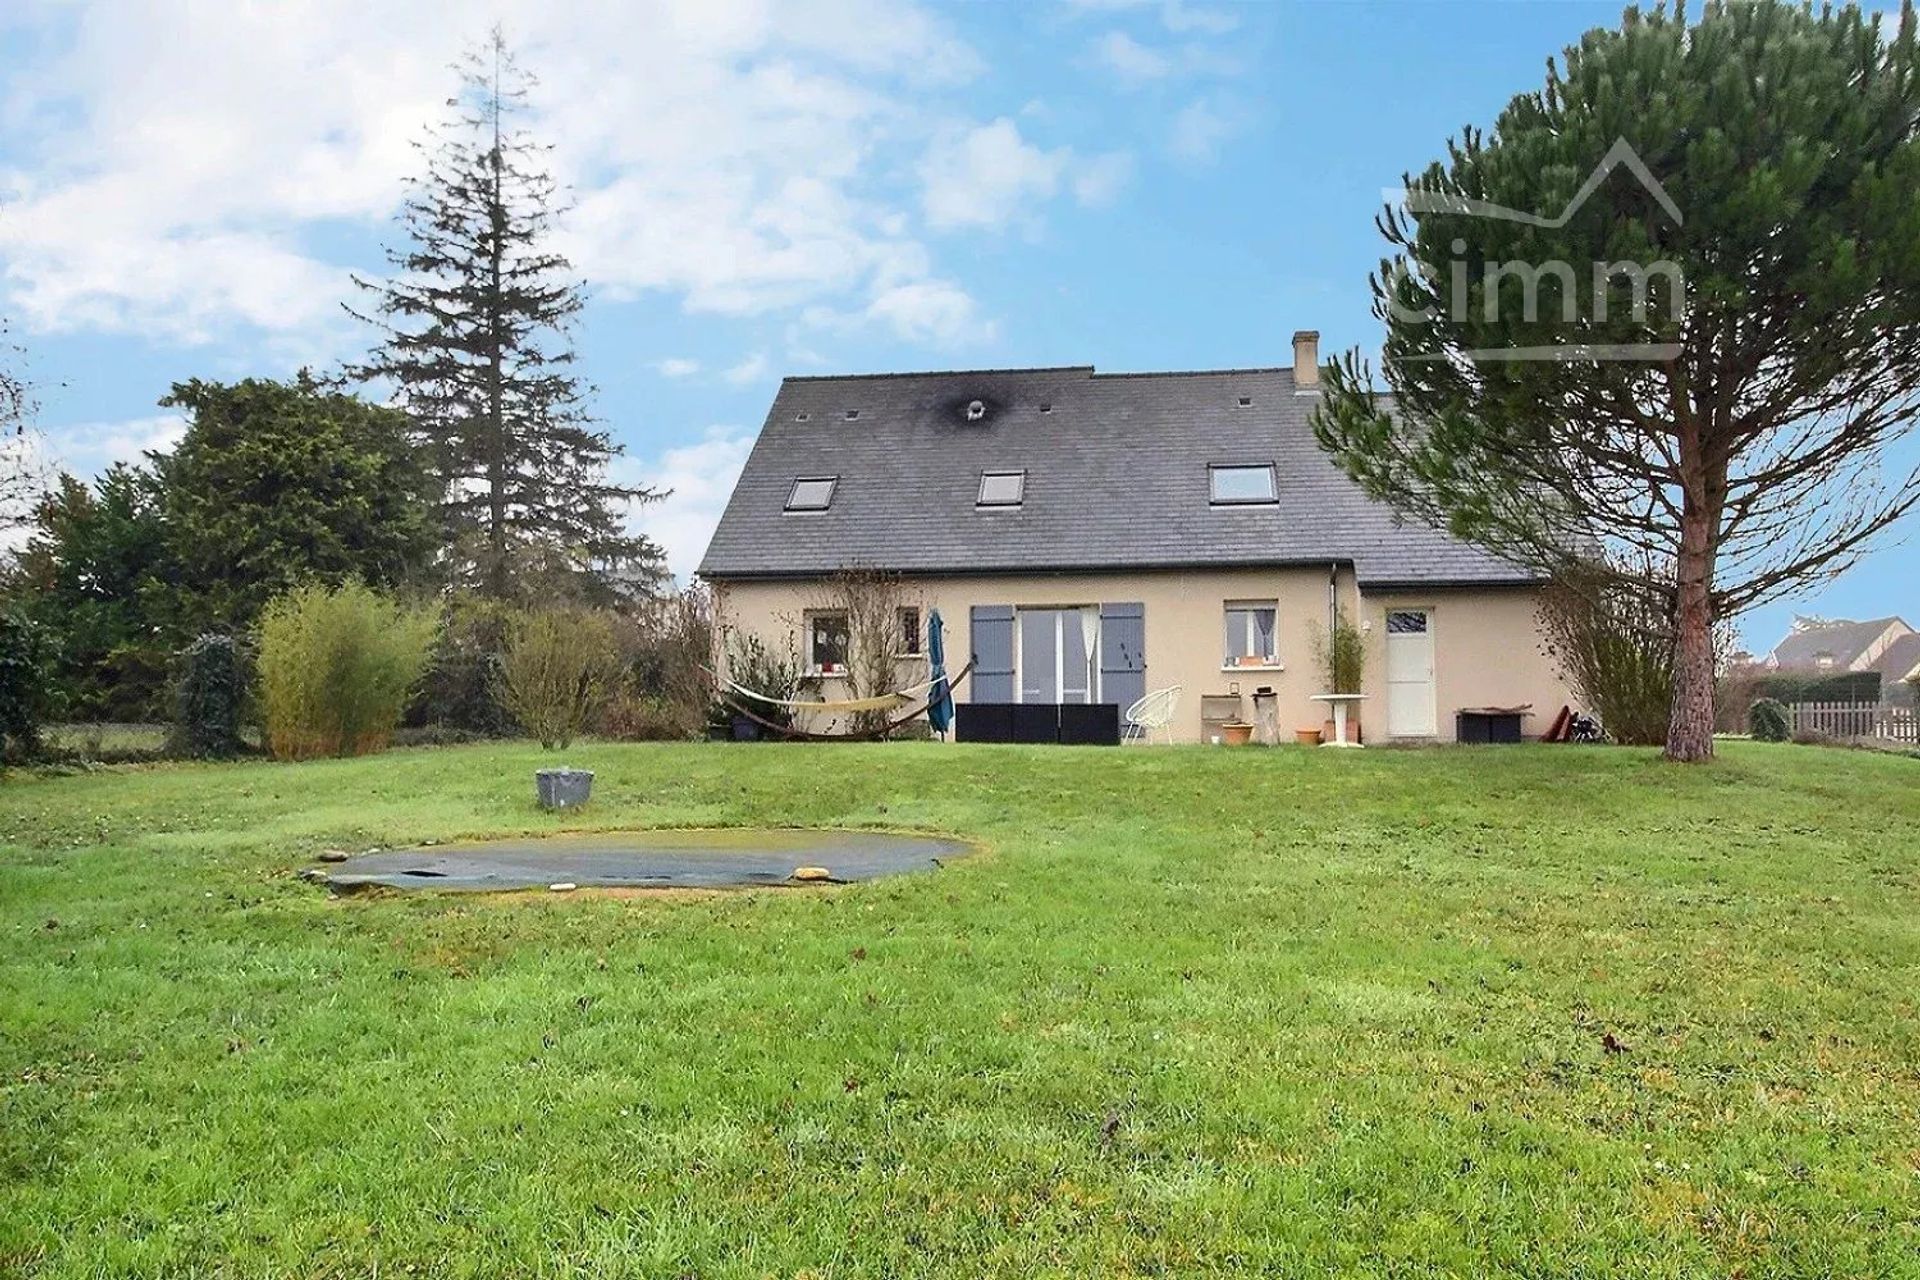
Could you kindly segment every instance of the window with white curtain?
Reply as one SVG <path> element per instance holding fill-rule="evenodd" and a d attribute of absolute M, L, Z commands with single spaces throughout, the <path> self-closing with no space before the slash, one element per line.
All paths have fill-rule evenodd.
<path fill-rule="evenodd" d="M 1225 630 L 1224 666 L 1272 666 L 1278 663 L 1277 640 L 1277 605 L 1276 601 L 1262 600 L 1258 601 L 1227 601 L 1224 608 Z"/>

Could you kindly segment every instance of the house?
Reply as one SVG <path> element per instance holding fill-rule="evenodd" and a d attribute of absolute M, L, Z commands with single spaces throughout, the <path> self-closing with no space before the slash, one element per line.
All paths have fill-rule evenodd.
<path fill-rule="evenodd" d="M 1282 734 L 1326 720 L 1314 643 L 1338 606 L 1364 633 L 1367 699 L 1359 714 L 1367 740 L 1452 740 L 1458 708 L 1532 704 L 1526 732 L 1538 736 L 1573 695 L 1544 651 L 1536 614 L 1538 576 L 1369 501 L 1315 445 L 1308 418 L 1319 396 L 1318 334 L 1300 333 L 1291 368 L 1106 375 L 1084 366 L 785 379 L 698 570 L 714 589 L 719 626 L 797 648 L 826 698 L 846 697 L 836 666 L 845 661 L 846 619 L 821 590 L 829 576 L 850 565 L 900 574 L 915 603 L 900 616 L 902 650 L 913 651 L 926 607 L 941 610 L 952 669 L 973 657 L 973 674 L 955 693 L 958 702 L 1128 705 L 1151 689 L 1182 686 L 1172 737 L 1193 742 L 1229 713 L 1252 719 L 1256 690 L 1276 694 Z"/>
<path fill-rule="evenodd" d="M 1775 670 L 1802 672 L 1881 672 L 1883 686 L 1905 681 L 1920 671 L 1920 636 L 1898 616 L 1863 621 L 1796 618 L 1793 628 L 1768 657 L 1766 665 Z"/>

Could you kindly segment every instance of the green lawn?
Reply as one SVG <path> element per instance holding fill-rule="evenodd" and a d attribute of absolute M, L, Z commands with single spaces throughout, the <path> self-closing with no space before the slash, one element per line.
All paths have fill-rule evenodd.
<path fill-rule="evenodd" d="M 552 819 L 531 808 L 531 747 L 408 750 L 357 762 L 152 768 L 0 781 L 0 1274 L 293 1276 L 1268 1275 L 1854 1276 L 1920 1273 L 1920 760 L 1737 743 L 1712 767 L 1677 768 L 1628 750 L 1532 747 L 1395 753 L 894 746 L 587 746 L 566 757 L 600 772 L 591 811 Z M 832 823 L 964 833 L 987 852 L 933 875 L 835 889 L 616 899 L 557 895 L 332 899 L 293 875 L 319 849 L 578 827 Z"/>

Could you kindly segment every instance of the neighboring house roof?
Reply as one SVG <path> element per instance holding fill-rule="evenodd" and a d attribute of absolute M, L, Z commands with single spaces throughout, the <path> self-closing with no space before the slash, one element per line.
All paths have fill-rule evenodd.
<path fill-rule="evenodd" d="M 1888 617 L 1865 621 L 1838 621 L 1802 627 L 1792 632 L 1780 642 L 1771 655 L 1773 665 L 1784 668 L 1811 668 L 1821 666 L 1822 654 L 1831 658 L 1825 665 L 1834 670 L 1851 670 L 1873 644 L 1892 626 L 1903 632 L 1910 630 L 1898 617 Z"/>
<path fill-rule="evenodd" d="M 852 565 L 915 573 L 1043 572 L 1213 566 L 1352 563 L 1363 587 L 1521 584 L 1539 576 L 1370 501 L 1317 447 L 1307 420 L 1318 393 L 1297 393 L 1289 368 L 1105 375 L 1080 367 L 785 379 L 699 568 L 711 578 L 815 576 Z M 1209 503 L 1209 464 L 1275 465 L 1277 503 L 1225 506 Z M 982 471 L 1025 471 L 1024 500 L 1017 509 L 977 507 Z M 796 478 L 839 477 L 826 511 L 785 511 Z M 966 419 L 974 400 L 986 410 L 980 421 Z"/>
<path fill-rule="evenodd" d="M 1872 669 L 1878 670 L 1886 683 L 1906 681 L 1920 674 L 1920 633 L 1911 633 L 1896 638 L 1872 665 Z"/>

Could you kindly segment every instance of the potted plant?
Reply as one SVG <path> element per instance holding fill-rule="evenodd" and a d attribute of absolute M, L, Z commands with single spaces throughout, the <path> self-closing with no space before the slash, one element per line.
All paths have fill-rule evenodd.
<path fill-rule="evenodd" d="M 1360 695 L 1363 691 L 1365 652 L 1364 636 L 1348 616 L 1344 606 L 1336 606 L 1332 621 L 1324 633 L 1315 628 L 1312 637 L 1314 654 L 1322 679 L 1325 693 L 1331 695 Z M 1362 739 L 1357 703 L 1350 703 L 1347 718 L 1348 741 L 1357 743 Z M 1322 741 L 1335 741 L 1335 721 L 1330 717 L 1323 725 Z"/>
<path fill-rule="evenodd" d="M 1229 746 L 1244 746 L 1250 742 L 1254 726 L 1250 723 L 1241 721 L 1228 721 L 1221 725 L 1223 744 Z"/>

